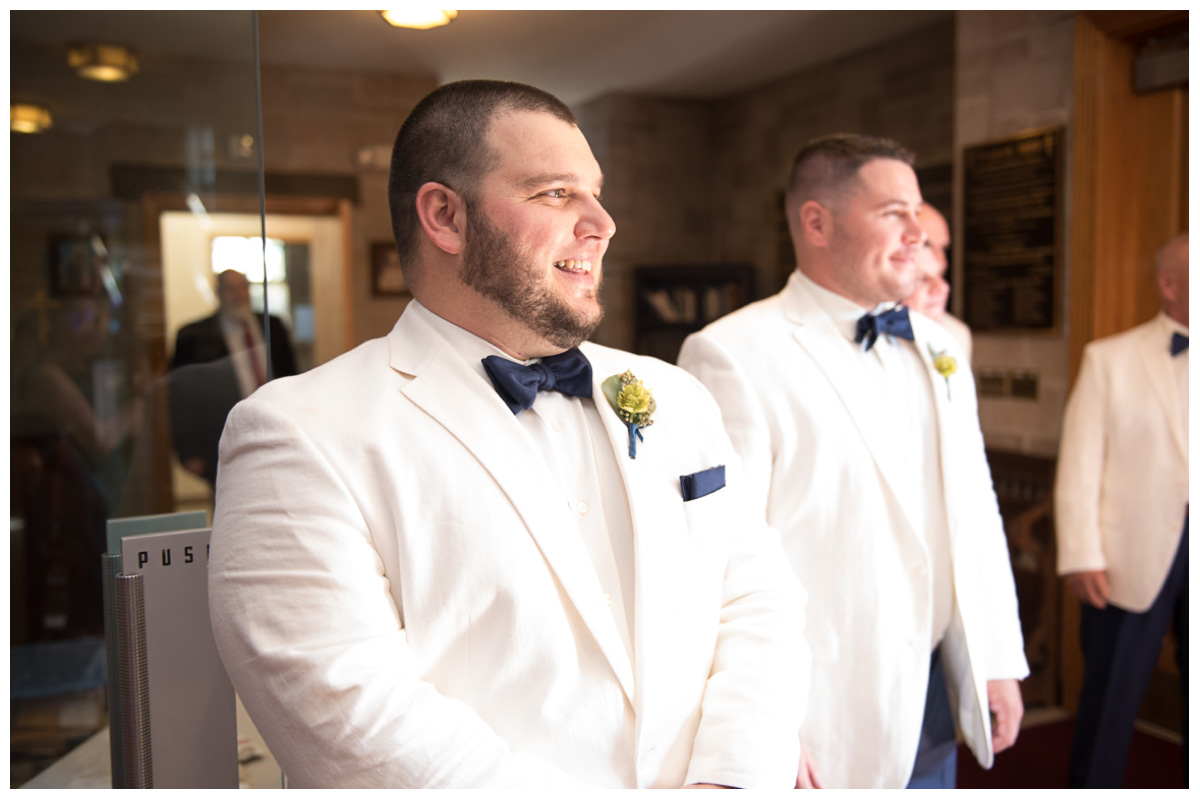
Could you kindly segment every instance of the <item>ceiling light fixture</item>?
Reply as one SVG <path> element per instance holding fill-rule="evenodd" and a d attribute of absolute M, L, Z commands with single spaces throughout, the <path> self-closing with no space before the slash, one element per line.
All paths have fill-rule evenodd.
<path fill-rule="evenodd" d="M 105 44 L 83 44 L 70 46 L 68 56 L 68 64 L 81 77 L 86 79 L 107 82 L 118 82 L 125 81 L 138 72 L 139 67 L 137 57 L 133 51 L 121 45 Z"/>
<path fill-rule="evenodd" d="M 37 133 L 47 130 L 52 127 L 52 119 L 49 110 L 40 106 L 29 104 L 10 104 L 10 131 L 24 133 Z"/>
<path fill-rule="evenodd" d="M 457 17 L 458 10 L 439 10 L 425 7 L 420 4 L 412 4 L 401 10 L 387 10 L 378 12 L 392 26 L 424 30 L 446 25 Z"/>

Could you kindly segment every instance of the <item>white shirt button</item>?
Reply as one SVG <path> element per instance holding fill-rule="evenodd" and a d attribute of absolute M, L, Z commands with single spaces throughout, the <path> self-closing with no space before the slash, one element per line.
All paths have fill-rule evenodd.
<path fill-rule="evenodd" d="M 563 424 L 560 420 L 556 420 L 551 423 L 551 426 L 555 432 L 560 432 L 563 430 Z"/>
<path fill-rule="evenodd" d="M 608 593 L 604 593 L 603 596 L 605 602 L 607 606 L 612 606 L 612 596 Z"/>
<path fill-rule="evenodd" d="M 588 504 L 584 501 L 579 501 L 576 506 L 577 512 L 581 515 L 586 515 L 588 511 Z"/>

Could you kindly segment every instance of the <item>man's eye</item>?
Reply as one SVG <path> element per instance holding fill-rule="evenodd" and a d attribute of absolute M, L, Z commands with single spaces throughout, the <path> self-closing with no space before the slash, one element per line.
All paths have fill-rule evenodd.
<path fill-rule="evenodd" d="M 567 196 L 567 190 L 559 188 L 561 189 L 554 189 L 544 193 L 547 196 L 552 197 L 558 199 L 565 199 Z"/>

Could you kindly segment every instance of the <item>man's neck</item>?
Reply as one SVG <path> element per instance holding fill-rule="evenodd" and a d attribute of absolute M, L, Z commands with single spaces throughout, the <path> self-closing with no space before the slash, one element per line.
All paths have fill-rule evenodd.
<path fill-rule="evenodd" d="M 416 299 L 430 312 L 496 347 L 507 356 L 519 361 L 525 361 L 557 354 L 563 350 L 547 342 L 473 292 L 468 297 L 424 291 Z"/>
<path fill-rule="evenodd" d="M 241 322 L 254 321 L 255 316 L 249 306 L 239 308 L 229 307 L 223 307 L 219 309 L 218 314 L 223 317 L 233 321 Z"/>
<path fill-rule="evenodd" d="M 847 294 L 846 289 L 833 279 L 828 271 L 797 266 L 797 271 L 807 279 L 821 288 L 843 299 L 860 307 L 865 311 L 872 311 L 879 303 L 865 303 L 860 299 Z"/>

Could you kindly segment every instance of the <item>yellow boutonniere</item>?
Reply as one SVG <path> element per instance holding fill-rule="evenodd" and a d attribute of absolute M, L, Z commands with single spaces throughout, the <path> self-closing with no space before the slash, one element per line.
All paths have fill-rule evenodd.
<path fill-rule="evenodd" d="M 652 416 L 656 409 L 656 402 L 651 392 L 629 370 L 619 375 L 613 375 L 603 381 L 602 390 L 610 405 L 629 430 L 629 458 L 636 458 L 636 440 L 644 440 L 640 429 L 653 424 Z"/>
<path fill-rule="evenodd" d="M 948 355 L 946 350 L 936 351 L 929 344 L 928 349 L 933 362 L 934 369 L 941 375 L 946 382 L 947 390 L 947 398 L 950 399 L 950 377 L 957 372 L 957 362 L 952 356 Z"/>

